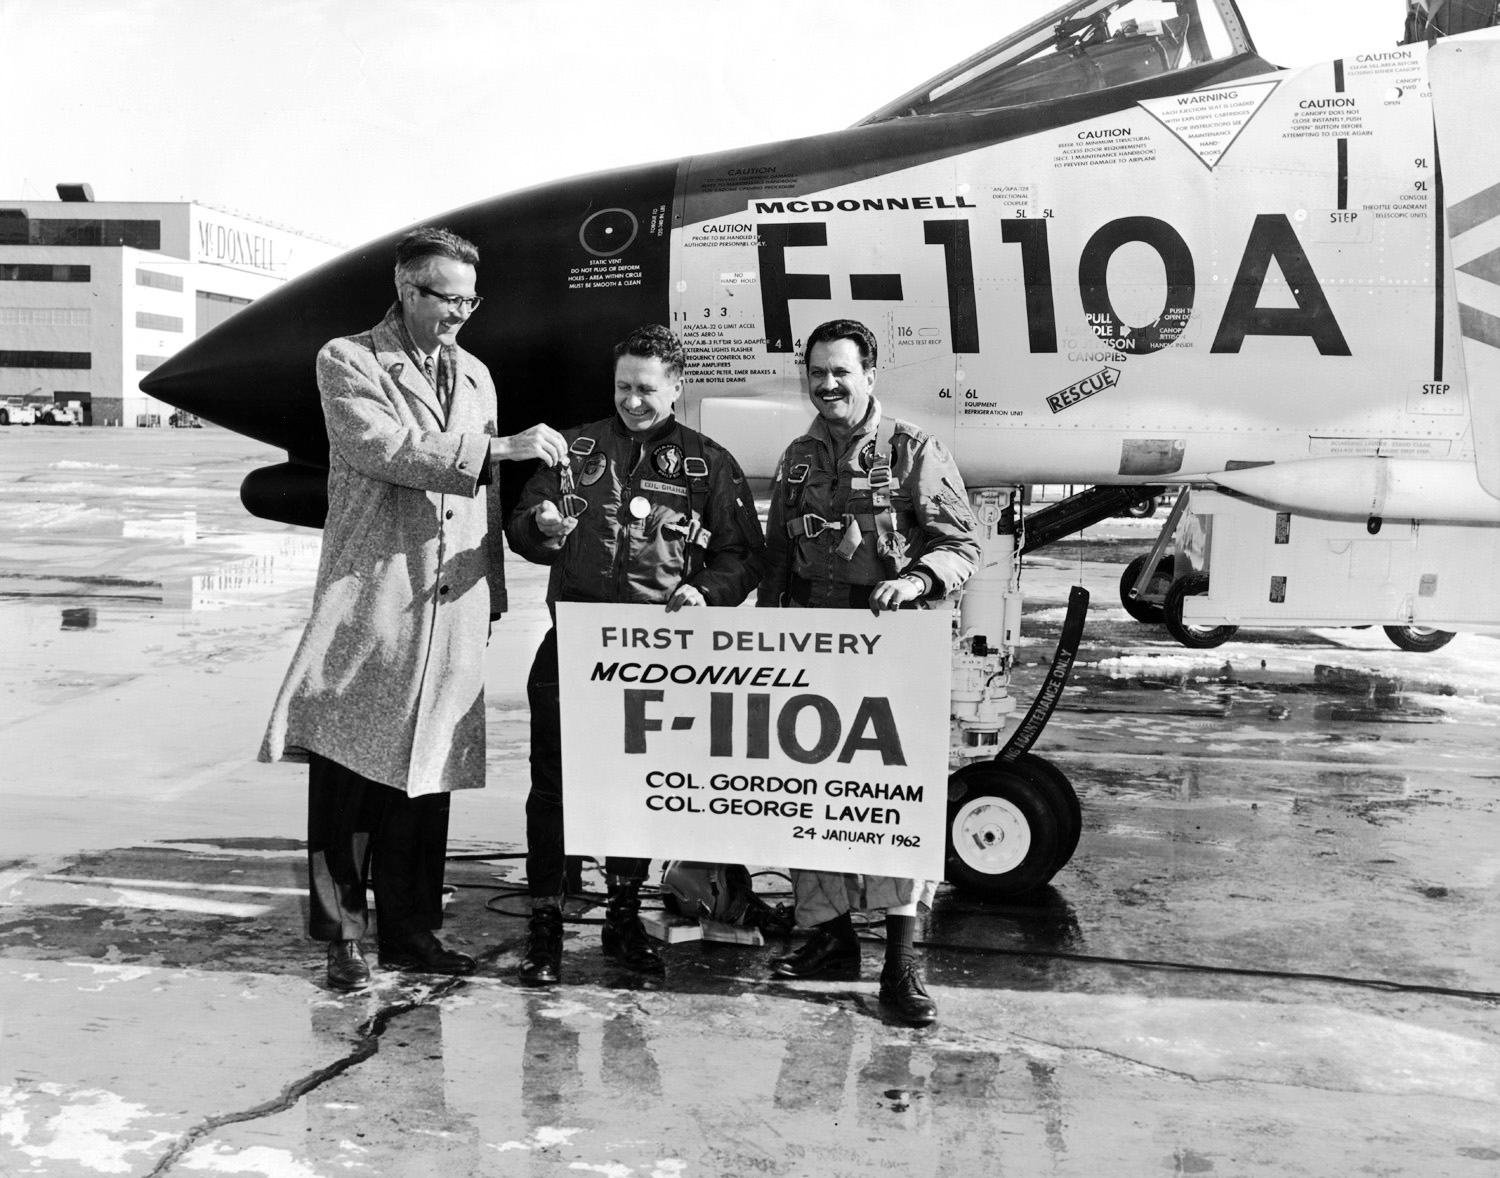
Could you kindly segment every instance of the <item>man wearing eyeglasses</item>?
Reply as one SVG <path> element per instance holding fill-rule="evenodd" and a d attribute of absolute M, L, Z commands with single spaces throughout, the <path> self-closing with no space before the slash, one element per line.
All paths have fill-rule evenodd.
<path fill-rule="evenodd" d="M 396 248 L 397 301 L 375 328 L 327 343 L 317 356 L 316 370 L 329 441 L 328 509 L 311 616 L 275 705 L 259 759 L 307 760 L 310 764 L 308 839 L 311 937 L 328 943 L 327 981 L 334 990 L 362 990 L 371 978 L 361 945 L 368 924 L 367 885 L 373 867 L 380 963 L 391 968 L 448 974 L 472 973 L 476 961 L 438 941 L 451 790 L 484 786 L 486 752 L 483 677 L 487 629 L 506 607 L 496 463 L 537 457 L 550 466 L 565 456 L 567 442 L 545 423 L 509 437 L 497 436 L 497 391 L 484 364 L 456 344 L 458 332 L 481 303 L 475 292 L 478 254 L 473 244 L 443 229 L 424 228 L 405 235 Z"/>
<path fill-rule="evenodd" d="M 684 385 L 685 352 L 678 338 L 664 326 L 638 328 L 614 347 L 614 416 L 566 433 L 567 455 L 555 468 L 536 471 L 506 523 L 511 550 L 529 561 L 552 566 L 546 601 L 616 602 L 663 606 L 670 612 L 685 607 L 738 605 L 760 581 L 764 543 L 752 496 L 737 463 L 721 445 L 676 421 L 673 411 Z M 527 984 L 554 984 L 560 979 L 565 875 L 557 641 L 555 628 L 540 643 L 527 684 L 531 716 L 531 788 L 527 803 L 527 876 L 532 905 L 528 944 L 518 975 Z M 601 946 L 606 954 L 637 973 L 662 973 L 663 963 L 639 921 L 639 890 L 650 860 L 612 856 L 605 862 L 608 896 Z"/>

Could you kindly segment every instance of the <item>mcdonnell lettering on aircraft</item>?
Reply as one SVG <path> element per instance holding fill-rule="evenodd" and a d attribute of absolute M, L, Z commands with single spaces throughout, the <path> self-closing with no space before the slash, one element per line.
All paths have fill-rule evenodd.
<path fill-rule="evenodd" d="M 1047 397 L 1047 402 L 1051 410 L 1055 414 L 1105 389 L 1115 386 L 1118 382 L 1120 370 L 1112 367 L 1105 367 L 1097 372 Z"/>
<path fill-rule="evenodd" d="M 978 207 L 960 194 L 951 199 L 940 196 L 870 198 L 858 199 L 849 198 L 833 201 L 823 199 L 807 200 L 797 199 L 786 201 L 754 201 L 754 213 L 769 214 L 842 211 L 846 212 L 949 209 Z"/>

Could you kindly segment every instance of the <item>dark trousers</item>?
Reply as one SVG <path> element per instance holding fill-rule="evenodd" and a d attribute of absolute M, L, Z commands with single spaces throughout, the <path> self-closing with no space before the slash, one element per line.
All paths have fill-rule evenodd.
<path fill-rule="evenodd" d="M 829 589 L 830 599 L 826 601 L 826 608 L 868 609 L 870 597 L 875 586 L 850 584 Z M 804 608 L 810 606 L 815 583 L 793 574 L 790 579 L 787 596 L 790 604 Z"/>
<path fill-rule="evenodd" d="M 309 936 L 320 941 L 361 939 L 368 930 L 367 886 L 372 876 L 381 940 L 388 941 L 442 925 L 442 895 L 451 795 L 442 793 L 412 798 L 399 789 L 371 781 L 335 762 L 313 753 L 309 768 L 308 843 L 310 916 Z"/>
<path fill-rule="evenodd" d="M 531 896 L 538 899 L 561 898 L 565 893 L 566 859 L 564 851 L 563 794 L 557 641 L 555 628 L 548 632 L 539 646 L 528 677 L 527 692 L 531 718 L 531 786 L 526 805 L 527 833 L 527 876 Z M 645 880 L 651 860 L 611 856 L 604 861 L 607 875 L 624 880 Z"/>

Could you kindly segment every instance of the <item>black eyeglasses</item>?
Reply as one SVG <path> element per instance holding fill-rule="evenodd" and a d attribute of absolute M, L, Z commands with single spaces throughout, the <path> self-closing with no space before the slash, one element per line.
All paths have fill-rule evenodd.
<path fill-rule="evenodd" d="M 457 309 L 469 314 L 476 310 L 483 300 L 482 296 L 444 295 L 420 284 L 409 284 L 420 293 L 441 302 L 451 309 Z"/>

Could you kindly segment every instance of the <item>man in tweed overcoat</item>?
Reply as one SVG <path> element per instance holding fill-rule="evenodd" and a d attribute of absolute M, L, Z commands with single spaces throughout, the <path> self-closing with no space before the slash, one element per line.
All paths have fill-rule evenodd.
<path fill-rule="evenodd" d="M 367 930 L 366 884 L 373 866 L 381 965 L 443 973 L 470 973 L 476 962 L 437 941 L 451 790 L 483 787 L 486 757 L 483 676 L 488 626 L 505 608 L 498 484 L 491 467 L 500 460 L 535 458 L 555 464 L 566 452 L 560 433 L 540 424 L 512 437 L 497 437 L 496 391 L 486 367 L 454 341 L 475 308 L 476 249 L 446 230 L 422 229 L 407 235 L 396 248 L 398 301 L 374 329 L 327 343 L 317 356 L 317 378 L 330 442 L 329 507 L 310 619 L 276 702 L 259 758 L 309 761 L 309 934 L 328 943 L 328 982 L 339 990 L 361 989 L 371 977 L 360 943 Z"/>

